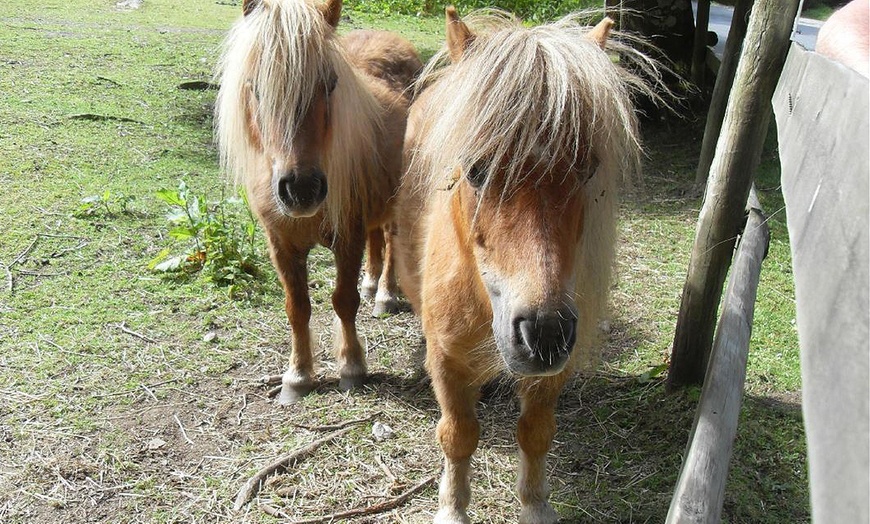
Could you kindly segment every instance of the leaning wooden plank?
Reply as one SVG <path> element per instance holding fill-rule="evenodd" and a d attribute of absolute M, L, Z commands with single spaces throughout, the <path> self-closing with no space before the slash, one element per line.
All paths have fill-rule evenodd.
<path fill-rule="evenodd" d="M 728 469 L 742 401 L 748 351 L 761 264 L 766 255 L 769 243 L 769 230 L 753 190 L 750 194 L 748 206 L 749 215 L 740 241 L 728 286 L 707 372 L 707 377 L 696 414 L 684 462 L 671 503 L 666 522 L 670 524 L 702 523 L 711 524 L 720 522 Z"/>

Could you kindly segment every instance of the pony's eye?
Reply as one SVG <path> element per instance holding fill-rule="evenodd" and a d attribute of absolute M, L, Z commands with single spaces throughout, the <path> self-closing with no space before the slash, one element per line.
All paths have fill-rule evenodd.
<path fill-rule="evenodd" d="M 327 96 L 331 95 L 337 86 L 337 80 L 338 82 L 337 76 L 330 76 L 326 83 L 326 92 Z"/>
<path fill-rule="evenodd" d="M 487 167 L 481 162 L 477 162 L 468 169 L 465 175 L 468 182 L 473 188 L 478 189 L 483 185 L 486 180 L 487 174 Z"/>

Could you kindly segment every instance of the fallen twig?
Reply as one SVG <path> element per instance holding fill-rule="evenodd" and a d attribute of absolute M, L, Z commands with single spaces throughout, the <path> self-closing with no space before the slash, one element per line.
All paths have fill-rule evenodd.
<path fill-rule="evenodd" d="M 371 506 L 363 507 L 307 519 L 290 521 L 290 524 L 319 524 L 335 522 L 341 519 L 353 518 L 363 516 L 368 516 L 393 510 L 404 504 L 407 500 L 436 480 L 438 476 L 436 473 L 419 482 L 401 494 L 378 503 Z"/>
<path fill-rule="evenodd" d="M 159 401 L 153 391 L 145 385 L 140 385 L 140 386 L 155 402 L 159 402 Z"/>
<path fill-rule="evenodd" d="M 242 394 L 242 405 L 240 409 L 238 411 L 236 417 L 237 421 L 237 425 L 241 425 L 242 423 L 242 414 L 245 409 L 247 406 L 247 396 L 246 394 Z"/>
<path fill-rule="evenodd" d="M 283 519 L 290 519 L 289 515 L 277 508 L 267 503 L 262 501 L 258 501 L 258 505 L 263 512 L 267 514 L 276 518 Z"/>
<path fill-rule="evenodd" d="M 112 85 L 120 87 L 122 84 L 114 80 L 104 76 L 96 76 L 97 80 L 112 84 Z"/>
<path fill-rule="evenodd" d="M 383 461 L 379 454 L 375 454 L 375 460 L 378 464 L 382 470 L 391 482 L 393 484 L 397 483 L 397 479 L 390 469 Z"/>
<path fill-rule="evenodd" d="M 5 265 L 7 273 L 8 287 L 10 295 L 14 293 L 14 277 L 12 271 L 13 267 L 23 261 L 24 258 L 32 251 L 40 237 L 38 233 L 28 246 L 13 259 L 9 264 Z"/>
<path fill-rule="evenodd" d="M 321 432 L 326 431 L 334 431 L 346 428 L 347 427 L 363 423 L 371 420 L 382 414 L 382 412 L 378 411 L 367 417 L 356 419 L 333 425 L 313 426 L 292 423 L 292 426 L 311 431 L 317 431 Z"/>
<path fill-rule="evenodd" d="M 50 238 L 67 239 L 73 239 L 85 241 L 91 240 L 86 237 L 71 235 L 62 234 L 42 233 L 38 233 L 37 236 L 40 237 Z"/>
<path fill-rule="evenodd" d="M 131 394 L 136 392 L 135 388 L 134 390 L 125 390 L 108 393 L 93 395 L 90 397 L 95 398 L 106 398 L 116 396 L 126 395 Z M 152 384 L 141 386 L 146 388 L 150 391 L 160 386 L 178 381 L 178 378 L 171 379 Z M 48 340 L 44 341 L 55 346 L 57 345 Z"/>
<path fill-rule="evenodd" d="M 269 386 L 282 383 L 282 375 L 278 374 L 279 375 L 273 375 L 267 374 L 262 376 L 258 381 L 265 385 Z"/>
<path fill-rule="evenodd" d="M 156 341 L 146 336 L 132 330 L 131 330 L 125 326 L 125 322 L 120 323 L 117 327 L 123 331 L 123 332 L 140 339 L 147 342 L 156 344 Z"/>
<path fill-rule="evenodd" d="M 69 271 L 53 272 L 48 272 L 50 273 L 28 270 L 20 269 L 18 272 L 23 275 L 39 277 L 50 277 L 65 276 L 69 274 Z"/>
<path fill-rule="evenodd" d="M 52 258 L 58 258 L 70 252 L 77 252 L 81 250 L 85 246 L 90 242 L 87 240 L 85 240 L 73 247 L 61 249 L 56 251 L 49 255 Z"/>
<path fill-rule="evenodd" d="M 188 437 L 188 436 L 185 429 L 176 413 L 173 416 L 179 427 L 183 437 L 185 441 L 192 445 L 196 444 Z"/>
<path fill-rule="evenodd" d="M 268 398 L 272 398 L 278 395 L 282 389 L 282 385 L 279 385 L 274 387 L 267 391 L 267 396 Z"/>
<path fill-rule="evenodd" d="M 352 428 L 347 426 L 346 428 L 334 432 L 312 442 L 307 445 L 292 452 L 267 465 L 250 478 L 240 490 L 235 500 L 234 506 L 234 510 L 238 511 L 248 503 L 259 492 L 267 477 L 293 466 L 306 458 L 319 448 L 320 446 L 348 433 Z"/>
<path fill-rule="evenodd" d="M 21 252 L 17 255 L 9 265 L 11 267 L 21 262 L 32 250 L 35 246 L 40 236 L 38 233 L 33 239 L 29 245 Z"/>

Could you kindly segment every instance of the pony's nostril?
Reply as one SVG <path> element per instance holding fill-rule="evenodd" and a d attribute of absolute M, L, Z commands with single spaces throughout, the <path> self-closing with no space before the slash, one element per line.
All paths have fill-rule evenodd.
<path fill-rule="evenodd" d="M 318 189 L 317 200 L 322 202 L 326 198 L 328 189 L 327 180 L 323 173 L 318 172 L 317 175 Z"/>
<path fill-rule="evenodd" d="M 539 333 L 534 319 L 521 318 L 515 325 L 518 341 L 522 343 L 529 352 L 531 357 L 533 357 L 538 353 L 539 345 Z"/>
<path fill-rule="evenodd" d="M 278 182 L 277 187 L 278 197 L 282 203 L 288 206 L 294 205 L 294 187 L 297 176 L 294 170 L 283 176 Z"/>
<path fill-rule="evenodd" d="M 549 358 L 553 355 L 570 352 L 576 339 L 576 319 L 572 316 L 566 316 L 557 312 L 541 312 L 525 316 L 518 316 L 513 320 L 515 342 L 524 345 L 531 358 L 542 359 Z"/>
<path fill-rule="evenodd" d="M 282 204 L 291 210 L 298 209 L 304 210 L 314 208 L 325 200 L 327 193 L 327 185 L 326 178 L 322 171 L 318 170 L 303 173 L 293 170 L 286 173 L 278 179 L 275 187 L 276 195 Z"/>

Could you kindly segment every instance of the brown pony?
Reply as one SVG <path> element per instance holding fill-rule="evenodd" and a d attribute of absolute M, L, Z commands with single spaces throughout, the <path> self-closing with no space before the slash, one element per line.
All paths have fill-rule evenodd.
<path fill-rule="evenodd" d="M 518 485 L 521 523 L 552 523 L 559 519 L 547 500 L 546 457 L 556 429 L 554 410 L 562 387 L 579 363 L 593 360 L 598 321 L 604 313 L 614 252 L 616 196 L 622 177 L 638 172 L 640 152 L 629 91 L 634 87 L 644 89 L 642 81 L 615 64 L 604 48 L 620 54 L 622 64 L 636 60 L 642 67 L 646 59 L 623 44 L 607 40 L 612 23 L 608 18 L 589 31 L 572 16 L 551 24 L 528 28 L 506 15 L 480 16 L 483 33 L 472 32 L 451 7 L 447 8 L 447 44 L 440 56 L 453 63 L 439 69 L 437 56 L 418 81 L 426 86 L 411 107 L 405 144 L 406 171 L 399 194 L 397 227 L 399 283 L 422 320 L 427 346 L 426 364 L 442 414 L 436 434 L 445 456 L 435 523 L 468 523 L 470 464 L 480 436 L 476 408 L 481 386 L 505 370 L 514 377 L 522 406 L 516 434 L 520 450 Z"/>
<path fill-rule="evenodd" d="M 289 405 L 313 388 L 313 361 L 309 323 L 311 311 L 307 279 L 307 254 L 317 243 L 334 252 L 337 274 L 332 301 L 336 314 L 335 341 L 342 389 L 362 384 L 366 375 L 365 356 L 356 332 L 355 319 L 361 298 L 357 287 L 367 235 L 370 243 L 365 291 L 377 290 L 376 313 L 395 306 L 396 287 L 389 264 L 384 264 L 385 238 L 382 228 L 392 219 L 392 202 L 402 167 L 402 142 L 410 99 L 408 88 L 423 66 L 412 44 L 386 32 L 353 32 L 340 39 L 336 34 L 342 0 L 315 3 L 310 0 L 249 0 L 243 3 L 243 15 L 229 31 L 219 67 L 221 86 L 216 103 L 216 130 L 223 167 L 245 186 L 252 207 L 266 233 L 271 258 L 285 290 L 285 307 L 292 331 L 292 353 L 278 402 Z"/>

